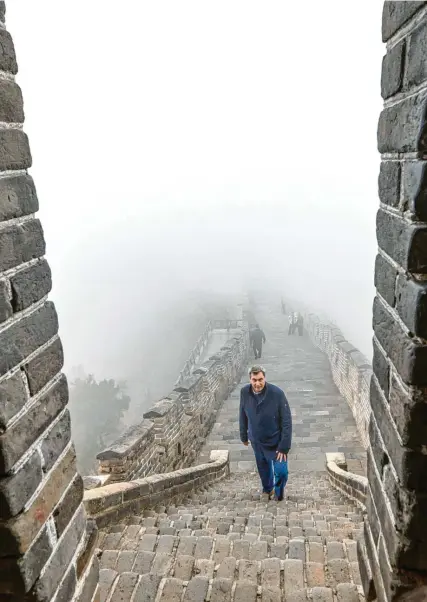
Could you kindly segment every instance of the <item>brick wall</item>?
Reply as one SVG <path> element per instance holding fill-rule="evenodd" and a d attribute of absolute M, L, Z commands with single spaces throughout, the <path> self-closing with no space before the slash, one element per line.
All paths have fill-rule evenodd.
<path fill-rule="evenodd" d="M 427 180 L 426 176 L 427 140 L 427 2 L 384 2 L 382 33 L 388 49 L 383 60 L 381 88 L 384 104 L 378 127 L 378 148 L 382 155 L 379 179 L 380 208 L 377 215 L 377 236 L 379 248 L 375 271 L 376 296 L 373 309 L 374 355 L 370 397 L 372 411 L 369 428 L 367 517 L 364 544 L 359 546 L 359 557 L 365 579 L 365 592 L 372 597 L 374 588 L 379 601 L 398 600 L 405 589 L 420 589 L 427 581 L 427 273 Z"/>
<path fill-rule="evenodd" d="M 62 373 L 63 357 L 61 342 L 58 336 L 58 320 L 54 305 L 48 298 L 51 287 L 51 271 L 44 257 L 45 243 L 41 224 L 35 215 L 38 210 L 38 200 L 34 183 L 28 172 L 32 162 L 28 139 L 23 129 L 24 115 L 22 93 L 14 78 L 18 70 L 12 38 L 4 26 L 5 4 L 0 2 L 0 565 L 0 597 L 5 596 L 9 601 L 20 600 L 27 592 L 33 600 L 48 601 L 56 595 L 65 602 L 75 595 L 82 601 L 94 598 L 97 581 L 97 564 L 91 553 L 96 537 L 96 529 L 87 523 L 83 503 L 83 482 L 76 469 L 76 458 L 71 438 L 67 380 Z M 90 574 L 92 580 L 84 580 Z"/>
<path fill-rule="evenodd" d="M 231 337 L 227 343 L 214 355 L 184 380 L 167 396 L 153 405 L 144 415 L 144 420 L 139 424 L 132 427 L 121 437 L 109 447 L 97 455 L 100 464 L 99 473 L 108 477 L 101 482 L 128 481 L 136 478 L 190 466 L 194 463 L 203 444 L 215 421 L 218 411 L 231 391 L 237 384 L 246 368 L 249 338 L 247 325 L 245 323 L 239 333 Z M 87 479 L 88 488 L 95 483 L 97 479 Z M 223 326 L 219 323 L 213 326 Z"/>
<path fill-rule="evenodd" d="M 304 316 L 304 325 L 307 333 L 315 345 L 327 354 L 329 360 L 334 381 L 343 397 L 347 400 L 354 416 L 362 445 L 367 448 L 369 439 L 368 432 L 370 414 L 369 391 L 372 368 L 367 358 L 350 343 L 345 338 L 340 329 L 322 317 L 313 313 L 306 312 Z"/>

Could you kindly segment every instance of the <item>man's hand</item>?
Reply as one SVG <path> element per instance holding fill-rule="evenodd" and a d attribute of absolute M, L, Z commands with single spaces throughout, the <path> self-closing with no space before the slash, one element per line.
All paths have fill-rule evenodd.
<path fill-rule="evenodd" d="M 248 446 L 249 444 L 248 440 L 247 442 L 243 442 L 244 447 L 245 446 Z"/>
<path fill-rule="evenodd" d="M 287 461 L 287 454 L 283 453 L 277 452 L 276 460 L 280 462 L 285 461 Z"/>

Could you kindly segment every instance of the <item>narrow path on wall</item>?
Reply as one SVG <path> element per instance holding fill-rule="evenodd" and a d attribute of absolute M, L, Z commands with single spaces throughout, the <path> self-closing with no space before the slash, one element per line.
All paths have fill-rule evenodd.
<path fill-rule="evenodd" d="M 238 334 L 241 331 L 238 329 L 231 329 L 228 331 L 225 329 L 215 329 L 212 333 L 209 340 L 208 344 L 204 350 L 200 359 L 199 360 L 197 366 L 202 364 L 209 359 L 209 357 L 213 355 L 219 351 L 223 345 L 225 345 L 230 338 Z"/>
<path fill-rule="evenodd" d="M 350 470 L 360 474 L 364 473 L 365 453 L 359 441 L 355 422 L 348 404 L 341 396 L 333 381 L 327 357 L 313 345 L 307 336 L 288 336 L 288 318 L 280 313 L 279 301 L 276 307 L 267 304 L 257 306 L 256 317 L 265 333 L 267 341 L 264 347 L 261 362 L 266 370 L 267 380 L 284 389 L 289 401 L 293 417 L 293 443 L 289 461 L 291 471 L 323 471 L 325 464 L 325 453 L 339 451 L 345 453 Z M 240 384 L 225 403 L 202 451 L 200 460 L 205 461 L 212 449 L 228 449 L 231 454 L 231 469 L 235 472 L 251 472 L 256 469 L 251 448 L 246 448 L 241 444 L 239 436 L 238 414 L 240 387 L 248 381 L 246 373 Z M 250 360 L 249 367 L 255 360 Z"/>

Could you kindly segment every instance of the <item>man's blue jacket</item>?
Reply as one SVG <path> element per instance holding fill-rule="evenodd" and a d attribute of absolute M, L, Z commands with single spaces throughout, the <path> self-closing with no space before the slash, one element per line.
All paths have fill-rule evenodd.
<path fill-rule="evenodd" d="M 290 451 L 292 439 L 292 420 L 290 408 L 284 392 L 278 387 L 267 382 L 260 395 L 255 395 L 250 384 L 243 386 L 240 395 L 240 413 L 239 417 L 240 427 L 240 438 L 243 443 L 250 441 L 286 454 Z"/>

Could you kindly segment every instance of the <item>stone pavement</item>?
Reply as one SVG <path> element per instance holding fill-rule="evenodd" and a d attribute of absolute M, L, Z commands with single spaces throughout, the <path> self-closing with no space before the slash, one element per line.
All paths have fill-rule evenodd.
<path fill-rule="evenodd" d="M 269 306 L 259 306 L 257 314 L 257 319 L 265 333 L 267 341 L 264 347 L 261 362 L 265 368 L 267 380 L 284 389 L 290 405 L 293 418 L 293 443 L 289 461 L 289 468 L 291 473 L 303 471 L 324 471 L 325 453 L 339 451 L 345 453 L 350 471 L 360 474 L 365 472 L 365 453 L 359 442 L 355 422 L 348 404 L 341 396 L 333 381 L 328 361 L 325 355 L 313 345 L 308 337 L 288 336 L 288 318 Z M 239 398 L 240 387 L 249 380 L 245 374 L 240 385 L 225 403 L 210 434 L 202 451 L 200 462 L 208 460 L 210 451 L 214 449 L 229 449 L 231 456 L 231 471 L 255 471 L 255 466 L 252 449 L 243 447 L 240 441 L 238 420 Z M 254 359 L 248 364 L 257 363 Z"/>
<path fill-rule="evenodd" d="M 271 602 L 363 602 L 356 552 L 356 537 L 361 534 L 362 513 L 331 487 L 325 474 L 295 476 L 287 489 L 287 499 L 282 502 L 262 502 L 258 489 L 258 479 L 252 474 L 237 473 L 231 478 L 200 490 L 179 506 L 159 507 L 140 516 L 132 517 L 100 534 L 100 564 L 101 602 Z"/>

